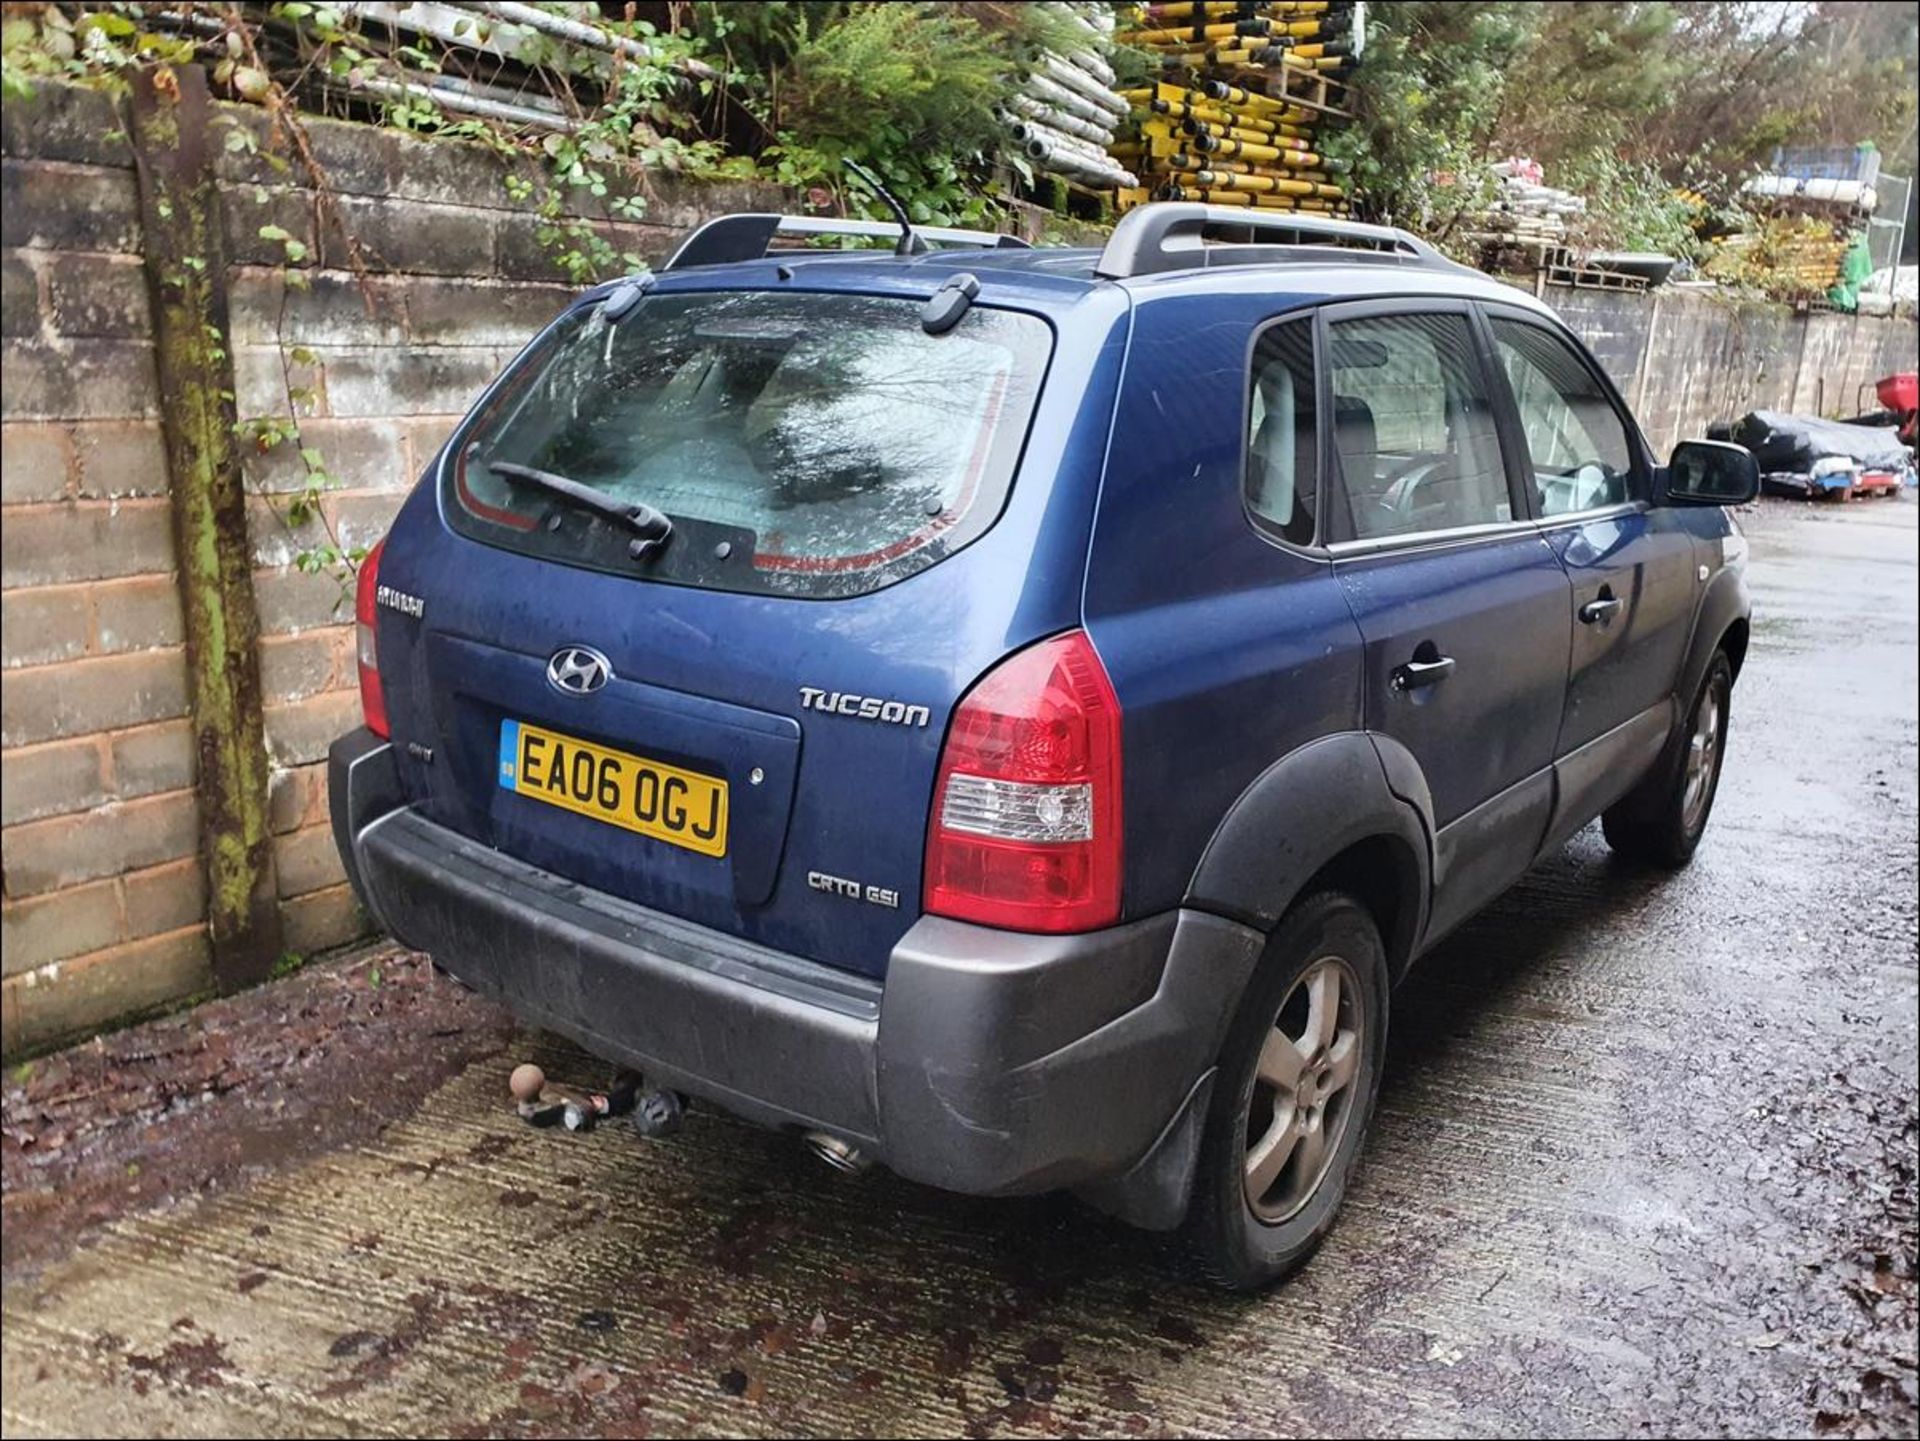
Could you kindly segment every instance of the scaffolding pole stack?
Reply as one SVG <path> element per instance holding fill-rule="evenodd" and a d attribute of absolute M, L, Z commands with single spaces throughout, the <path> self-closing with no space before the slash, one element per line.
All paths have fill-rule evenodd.
<path fill-rule="evenodd" d="M 1114 40 L 1153 53 L 1159 73 L 1149 84 L 1120 92 L 1131 107 L 1131 123 L 1109 150 L 1115 161 L 1138 172 L 1142 183 L 1116 192 L 1120 209 L 1151 200 L 1183 200 L 1340 216 L 1349 214 L 1349 198 L 1340 178 L 1347 166 L 1323 153 L 1321 141 L 1351 116 L 1344 82 L 1364 47 L 1364 0 L 1162 0 L 1138 6 Z"/>
<path fill-rule="evenodd" d="M 1137 186 L 1137 177 L 1108 153 L 1118 128 L 1125 123 L 1129 106 L 1112 89 L 1116 77 L 1106 57 L 1112 46 L 1113 12 L 1107 4 L 1058 2 L 1052 7 L 1072 19 L 1084 42 L 1062 53 L 1044 52 L 1030 57 L 1021 86 L 999 109 L 1013 146 L 1037 169 L 1049 171 L 1085 188 L 1100 190 Z"/>

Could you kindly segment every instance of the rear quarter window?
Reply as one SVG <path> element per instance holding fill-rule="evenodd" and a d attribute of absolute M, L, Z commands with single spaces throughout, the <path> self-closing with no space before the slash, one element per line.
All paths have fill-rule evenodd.
<path fill-rule="evenodd" d="M 1248 509 L 1258 525 L 1293 544 L 1308 545 L 1314 538 L 1318 467 L 1318 431 L 1312 319 L 1305 318 L 1272 324 L 1258 337 L 1252 356 L 1249 384 L 1248 443 L 1245 488 Z"/>
<path fill-rule="evenodd" d="M 826 293 L 700 292 L 649 296 L 614 325 L 595 306 L 568 316 L 528 353 L 459 434 L 445 473 L 445 512 L 456 530 L 478 540 L 564 563 L 706 588 L 826 598 L 865 593 L 923 570 L 978 537 L 999 515 L 1013 476 L 1051 349 L 1051 328 L 1037 317 L 975 305 L 955 330 L 933 337 L 920 329 L 918 301 Z M 646 504 L 673 521 L 672 538 L 635 559 L 626 528 L 495 472 L 494 463 L 538 469 L 622 502 Z"/>

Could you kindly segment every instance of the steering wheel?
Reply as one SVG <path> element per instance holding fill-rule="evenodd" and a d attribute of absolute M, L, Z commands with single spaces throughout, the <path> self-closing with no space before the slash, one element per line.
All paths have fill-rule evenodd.
<path fill-rule="evenodd" d="M 1380 505 L 1404 525 L 1414 517 L 1416 492 L 1423 483 L 1439 473 L 1448 457 L 1445 452 L 1423 452 L 1397 467 L 1390 478 L 1390 483 L 1380 498 Z"/>

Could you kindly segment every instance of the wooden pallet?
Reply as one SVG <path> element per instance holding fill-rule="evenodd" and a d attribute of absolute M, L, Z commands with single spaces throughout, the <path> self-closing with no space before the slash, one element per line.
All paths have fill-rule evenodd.
<path fill-rule="evenodd" d="M 1232 67 L 1225 72 L 1233 83 L 1265 95 L 1337 120 L 1351 120 L 1353 112 L 1350 89 L 1344 82 L 1321 73 L 1284 65 L 1277 67 Z"/>
<path fill-rule="evenodd" d="M 1532 251 L 1539 257 L 1541 263 L 1574 263 L 1555 260 L 1556 253 L 1564 251 L 1565 245 L 1564 236 L 1531 235 L 1513 231 L 1484 230 L 1469 233 L 1464 238 L 1489 249 L 1511 249 Z"/>
<path fill-rule="evenodd" d="M 1552 254 L 1560 248 L 1560 240 L 1546 237 L 1522 237 L 1489 232 L 1469 234 L 1466 239 L 1478 247 L 1478 266 L 1490 273 L 1504 272 L 1539 295 L 1543 289 Z"/>
<path fill-rule="evenodd" d="M 1544 269 L 1545 283 L 1581 289 L 1595 289 L 1628 292 L 1643 292 L 1649 288 L 1647 277 L 1618 271 L 1612 271 L 1589 266 L 1550 265 Z"/>

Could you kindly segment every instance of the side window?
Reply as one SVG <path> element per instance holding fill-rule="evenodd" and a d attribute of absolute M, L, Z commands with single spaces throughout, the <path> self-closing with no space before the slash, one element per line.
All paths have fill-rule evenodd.
<path fill-rule="evenodd" d="M 1245 489 L 1248 507 L 1257 520 L 1289 542 L 1305 545 L 1313 541 L 1317 478 L 1317 422 L 1311 319 L 1301 319 L 1273 325 L 1260 335 L 1252 357 Z"/>
<path fill-rule="evenodd" d="M 1344 499 L 1355 539 L 1371 539 L 1509 521 L 1513 511 L 1491 408 L 1466 317 L 1450 313 L 1418 313 L 1338 321 L 1330 327 L 1329 364 L 1332 378 L 1334 438 Z"/>
<path fill-rule="evenodd" d="M 1506 375 L 1529 450 L 1541 514 L 1551 517 L 1628 501 L 1633 452 L 1624 423 L 1590 370 L 1561 338 L 1537 326 L 1496 317 L 1491 320 L 1497 354 Z"/>

